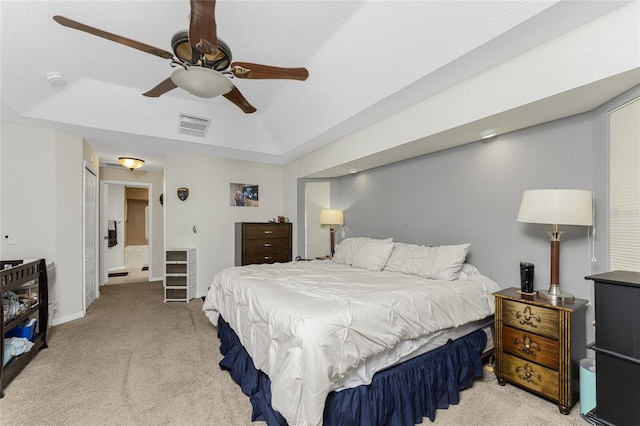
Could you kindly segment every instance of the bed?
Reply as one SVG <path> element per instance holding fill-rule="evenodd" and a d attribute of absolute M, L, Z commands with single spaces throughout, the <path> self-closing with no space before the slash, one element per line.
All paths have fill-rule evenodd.
<path fill-rule="evenodd" d="M 475 377 L 482 374 L 481 354 L 486 348 L 488 324 L 492 322 L 494 292 L 500 290 L 497 284 L 465 262 L 469 244 L 433 247 L 393 242 L 389 239 L 347 238 L 338 245 L 333 259 L 234 267 L 226 269 L 216 275 L 204 301 L 203 311 L 217 328 L 224 360 L 220 363 L 250 397 L 254 409 L 252 420 L 265 420 L 269 424 L 309 425 L 328 424 L 419 424 L 424 417 L 434 418 L 435 410 L 458 402 L 458 391 L 470 385 Z"/>

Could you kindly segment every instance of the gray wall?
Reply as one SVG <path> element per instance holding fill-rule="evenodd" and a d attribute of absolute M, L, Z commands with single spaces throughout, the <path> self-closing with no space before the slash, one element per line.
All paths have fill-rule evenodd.
<path fill-rule="evenodd" d="M 516 219 L 522 194 L 525 189 L 553 188 L 594 190 L 596 214 L 595 262 L 591 261 L 586 227 L 565 226 L 560 248 L 560 281 L 562 289 L 581 298 L 592 300 L 592 282 L 584 279 L 588 274 L 608 271 L 608 111 L 639 95 L 640 88 L 637 87 L 594 111 L 507 134 L 486 142 L 478 142 L 340 178 L 332 188 L 338 198 L 335 208 L 344 208 L 346 236 L 394 237 L 395 241 L 431 245 L 471 243 L 468 260 L 503 288 L 519 286 L 519 261 L 528 261 L 535 264 L 535 289 L 547 289 L 550 276 L 550 255 L 549 238 L 546 234 L 551 226 L 519 223 Z M 593 320 L 593 306 L 587 310 L 587 324 Z M 594 335 L 589 324 L 588 339 Z"/>

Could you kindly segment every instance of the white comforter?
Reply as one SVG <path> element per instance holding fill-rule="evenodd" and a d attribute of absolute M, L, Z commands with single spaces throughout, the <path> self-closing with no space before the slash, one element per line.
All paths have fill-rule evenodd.
<path fill-rule="evenodd" d="M 282 414 L 290 425 L 321 425 L 325 400 L 334 383 L 368 357 L 392 347 L 400 341 L 411 339 L 445 328 L 453 327 L 493 315 L 493 292 L 500 290 L 497 284 L 481 274 L 470 275 L 466 280 L 436 281 L 396 272 L 374 272 L 325 261 L 283 263 L 228 268 L 216 275 L 206 298 L 203 309 L 214 325 L 219 314 L 230 324 L 254 362 L 256 368 L 266 373 L 271 380 L 272 406 Z"/>

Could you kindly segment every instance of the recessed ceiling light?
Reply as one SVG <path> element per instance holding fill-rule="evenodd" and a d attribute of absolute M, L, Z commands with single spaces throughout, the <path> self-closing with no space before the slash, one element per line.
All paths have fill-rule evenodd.
<path fill-rule="evenodd" d="M 51 87 L 62 87 L 66 85 L 66 80 L 60 73 L 56 72 L 49 72 L 44 75 L 44 77 Z"/>
<path fill-rule="evenodd" d="M 480 130 L 480 135 L 482 139 L 486 139 L 491 138 L 497 136 L 500 129 L 498 128 L 488 128 L 481 131 Z"/>
<path fill-rule="evenodd" d="M 356 168 L 351 168 L 348 170 L 350 174 L 354 174 L 358 173 L 359 170 Z"/>

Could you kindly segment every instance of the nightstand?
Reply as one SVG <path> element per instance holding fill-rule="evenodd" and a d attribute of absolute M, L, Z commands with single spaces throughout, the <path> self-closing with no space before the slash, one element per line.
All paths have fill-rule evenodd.
<path fill-rule="evenodd" d="M 586 300 L 576 299 L 570 302 L 553 302 L 533 296 L 520 294 L 515 287 L 495 293 L 495 325 L 496 365 L 495 370 L 499 385 L 503 386 L 509 382 L 557 403 L 561 414 L 569 414 L 572 406 L 578 401 L 579 391 L 579 361 L 586 356 L 586 329 L 585 322 Z"/>

